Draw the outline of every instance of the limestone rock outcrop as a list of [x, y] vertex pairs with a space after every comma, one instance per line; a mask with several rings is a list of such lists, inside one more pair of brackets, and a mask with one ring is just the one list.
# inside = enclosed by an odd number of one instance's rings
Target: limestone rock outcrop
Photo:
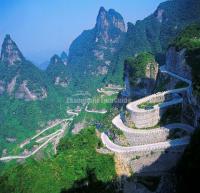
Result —
[[[92, 81], [87, 81], [91, 78], [96, 78], [100, 77], [102, 79], [108, 75], [110, 70], [115, 68], [116, 62], [112, 60], [116, 59], [118, 52], [122, 46], [125, 35], [126, 29], [125, 24], [123, 18], [119, 13], [112, 9], [106, 11], [105, 8], [101, 7], [98, 14], [95, 25], [93, 29], [83, 31], [83, 33], [73, 41], [69, 49], [67, 71], [70, 72], [71, 76], [70, 78], [75, 81], [80, 83], [81, 86], [88, 83], [92, 84]], [[90, 85], [86, 85], [87, 88]]]
[[179, 51], [177, 51], [175, 47], [170, 47], [167, 52], [166, 57], [166, 69], [175, 73], [178, 75], [190, 80], [192, 79], [191, 68], [187, 63], [186, 60], [185, 56], [186, 52], [186, 49], [183, 49]]
[[[159, 69], [158, 63], [154, 60], [150, 61], [146, 61], [140, 66], [133, 58], [133, 61], [129, 63], [130, 62], [125, 62], [124, 73], [125, 90], [124, 94], [129, 97], [138, 98], [145, 96], [146, 96], [152, 93], [155, 87], [158, 75]], [[140, 54], [139, 57], [146, 57], [141, 55], [145, 55], [147, 53], [142, 53], [144, 54]], [[136, 59], [136, 61], [138, 57], [137, 55]], [[147, 55], [149, 55], [148, 52]], [[140, 74], [139, 76], [137, 75]]]
[[126, 31], [124, 21], [122, 16], [114, 10], [112, 9], [111, 9], [108, 11], [105, 10], [105, 8], [101, 7], [98, 15], [96, 24], [95, 28], [96, 34], [96, 42], [103, 40], [104, 43], [114, 43], [118, 42], [120, 37], [121, 33]]
[[1, 62], [7, 63], [9, 65], [13, 65], [17, 63], [21, 62], [25, 59], [24, 58], [21, 52], [14, 41], [11, 39], [10, 35], [6, 35], [6, 36], [3, 43], [1, 53]]
[[45, 77], [43, 72], [41, 71], [35, 66], [30, 62], [26, 60], [24, 56], [23, 56], [16, 43], [12, 40], [10, 35], [6, 35], [2, 45], [0, 63], [0, 95], [7, 94], [11, 97], [28, 101], [37, 100], [41, 100], [47, 97], [47, 84], [48, 84], [44, 77]]
[[66, 88], [68, 86], [69, 82], [67, 67], [67, 55], [64, 53], [62, 53], [60, 58], [58, 55], [55, 55], [51, 58], [50, 63], [46, 71], [53, 84], [59, 86]]

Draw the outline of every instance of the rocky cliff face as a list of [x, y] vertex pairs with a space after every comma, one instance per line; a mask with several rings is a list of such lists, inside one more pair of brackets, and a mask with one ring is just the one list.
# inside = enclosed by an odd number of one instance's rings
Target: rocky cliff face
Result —
[[74, 82], [80, 82], [81, 78], [81, 85], [86, 84], [90, 78], [103, 79], [108, 73], [111, 67], [112, 67], [116, 64], [112, 61], [116, 56], [117, 52], [121, 47], [126, 30], [125, 27], [124, 21], [121, 15], [112, 9], [107, 11], [103, 7], [99, 9], [99, 13], [96, 20], [96, 24], [94, 28], [90, 30], [84, 31], [78, 38], [74, 40], [70, 47], [69, 51], [68, 64], [68, 70], [71, 74], [71, 78], [74, 79]]
[[7, 94], [12, 97], [20, 99], [29, 100], [29, 101], [34, 100], [42, 99], [47, 97], [47, 91], [46, 89], [47, 87], [43, 77], [44, 74], [31, 63], [26, 60], [17, 46], [15, 42], [11, 39], [10, 35], [6, 35], [6, 36], [3, 43], [1, 51], [0, 68], [0, 95], [5, 94]]
[[108, 11], [107, 11], [102, 7], [101, 7], [98, 15], [96, 24], [95, 28], [96, 34], [96, 42], [98, 42], [102, 40], [105, 44], [112, 43], [116, 43], [119, 41], [121, 33], [125, 32], [125, 26], [123, 18], [120, 14], [115, 11], [116, 10], [111, 9]]
[[136, 24], [129, 23], [125, 42], [123, 51], [125, 55], [133, 55], [139, 52], [149, 51], [154, 53], [159, 56], [167, 51], [168, 46], [171, 40], [172, 40], [187, 26], [193, 23], [199, 23], [200, 19], [200, 1], [196, 0], [171, 0], [160, 4], [154, 13], [149, 16], [143, 20], [135, 22]]
[[131, 58], [125, 61], [124, 76], [125, 87], [125, 91], [123, 94], [129, 96], [127, 97], [139, 98], [148, 95], [150, 95], [153, 91], [155, 87], [158, 74], [158, 65], [151, 54], [147, 53], [143, 53], [134, 58]]
[[[170, 46], [166, 53], [165, 66], [167, 70], [176, 74], [187, 79], [192, 80], [192, 76], [191, 67], [187, 64], [186, 59], [186, 49], [184, 49], [184, 48], [178, 51], [174, 46]], [[160, 73], [158, 78], [157, 81], [157, 90], [155, 91], [161, 91], [173, 89], [179, 84], [180, 84], [180, 81], [174, 78], [173, 77], [163, 73], [162, 74]]]
[[158, 65], [155, 61], [155, 63], [149, 63], [146, 65], [145, 74], [145, 78], [139, 78], [137, 81], [137, 86], [132, 89], [132, 93], [133, 97], [141, 97], [146, 96], [152, 93], [155, 87], [156, 81], [158, 74]]
[[64, 52], [62, 52], [60, 57], [64, 64], [65, 65], [69, 64], [68, 63], [68, 57], [67, 53], [63, 51]]
[[187, 121], [195, 126], [199, 126], [200, 114], [200, 107], [199, 76], [200, 69], [199, 65], [200, 57], [200, 46], [199, 42], [200, 34], [200, 25], [198, 24], [196, 25], [191, 25], [189, 26], [181, 32], [179, 36], [174, 40], [173, 45], [175, 47], [171, 47], [168, 51], [166, 64], [167, 62], [167, 68], [172, 71], [188, 79], [192, 80], [192, 88], [189, 94], [191, 99], [189, 104], [186, 103], [187, 101], [184, 104], [184, 109], [183, 113], [184, 117]]
[[46, 71], [49, 77], [55, 86], [56, 85], [66, 88], [65, 87], [69, 86], [68, 85], [69, 81], [67, 70], [67, 55], [63, 52], [60, 57], [57, 55], [55, 55], [51, 58], [50, 63]]
[[[186, 58], [187, 54], [186, 53], [186, 48], [183, 48], [178, 51], [175, 47], [170, 47], [167, 52], [166, 55], [166, 68], [167, 70], [180, 76], [192, 81], [193, 79], [192, 74], [192, 70], [191, 66], [187, 63]], [[191, 90], [187, 95], [183, 96], [182, 115], [182, 121], [192, 125], [197, 126], [198, 125], [199, 113], [198, 114], [199, 110], [199, 105], [197, 101], [197, 97], [192, 93], [192, 88]], [[186, 85], [182, 85], [179, 80], [170, 76], [166, 74], [160, 74], [158, 79], [157, 82], [157, 86], [160, 86], [162, 89], [162, 91], [177, 88], [186, 87]]]
[[178, 75], [187, 79], [192, 80], [192, 77], [191, 68], [187, 63], [185, 58], [186, 56], [186, 49], [183, 49], [179, 51], [177, 51], [175, 47], [170, 47], [167, 52], [166, 57], [166, 66], [167, 70], [171, 71]]
[[3, 62], [9, 65], [14, 65], [14, 64], [22, 62], [24, 59], [23, 55], [22, 54], [15, 43], [11, 38], [10, 35], [6, 35], [6, 36], [3, 43], [1, 53], [1, 62]]

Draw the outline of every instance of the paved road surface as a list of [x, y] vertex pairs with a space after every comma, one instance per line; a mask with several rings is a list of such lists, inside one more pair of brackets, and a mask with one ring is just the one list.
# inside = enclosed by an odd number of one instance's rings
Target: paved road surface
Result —
[[99, 110], [101, 111], [93, 110], [88, 110], [88, 107], [86, 105], [85, 111], [91, 113], [102, 114], [106, 114], [107, 112], [107, 110]]
[[53, 136], [50, 138], [35, 150], [29, 154], [24, 156], [9, 156], [0, 158], [0, 161], [8, 161], [18, 159], [26, 159], [37, 153], [37, 152], [45, 146], [52, 140], [60, 134], [61, 133], [57, 134]]
[[171, 147], [184, 146], [188, 144], [190, 140], [190, 137], [186, 137], [179, 139], [177, 139], [169, 141], [157, 143], [144, 145], [135, 146], [127, 147], [117, 145], [113, 143], [105, 133], [102, 133], [101, 135], [101, 139], [104, 145], [110, 150], [117, 153], [131, 153], [146, 152], [158, 150], [166, 149]]
[[[120, 146], [113, 143], [105, 133], [101, 133], [101, 139], [104, 145], [110, 150], [114, 152], [120, 153], [139, 152], [150, 151], [162, 149], [166, 149], [172, 147], [183, 146], [187, 145], [190, 141], [190, 136], [185, 137], [177, 139], [171, 140], [165, 141], [167, 142], [162, 142], [151, 144], [142, 145], [129, 147]], [[147, 130], [127, 128], [129, 127], [125, 126], [120, 117], [120, 115], [117, 115], [112, 121], [113, 125], [117, 126], [116, 127], [124, 132], [128, 133], [145, 134], [149, 134], [165, 130], [166, 128], [167, 130], [179, 128], [185, 130], [189, 135], [194, 132], [195, 129], [191, 126], [186, 124], [178, 123], [170, 124], [163, 127], [152, 129]], [[176, 89], [169, 90], [164, 92], [160, 92], [143, 98], [141, 99], [128, 104], [126, 108], [132, 111], [139, 111], [138, 104], [139, 104], [144, 101], [146, 101], [153, 97], [155, 97], [162, 94], [178, 93], [189, 90], [192, 86], [192, 82], [171, 72], [167, 71], [163, 66], [160, 70], [164, 73], [168, 73], [170, 75], [187, 83], [188, 83], [188, 86], [184, 88]], [[163, 105], [169, 105], [182, 102], [182, 99], [175, 99], [168, 102], [164, 102], [162, 105], [155, 107], [158, 108], [162, 108]], [[150, 110], [145, 110], [143, 109], [144, 112]]]
[[169, 124], [165, 126], [151, 129], [135, 129], [127, 127], [123, 122], [120, 117], [120, 115], [117, 115], [112, 121], [113, 125], [115, 126], [122, 131], [127, 133], [134, 134], [150, 134], [157, 133], [161, 131], [162, 132], [164, 130], [171, 130], [179, 128], [185, 130], [186, 132], [191, 134], [194, 130], [195, 129], [191, 126], [186, 124], [178, 123]]
[[[49, 135], [39, 139], [37, 140], [41, 140], [45, 138], [48, 138], [45, 142], [33, 151], [31, 152], [27, 155], [15, 156], [10, 156], [2, 157], [1, 156], [0, 161], [8, 161], [18, 159], [26, 159], [37, 153], [38, 151], [44, 147], [51, 141], [55, 138], [59, 136], [60, 134], [64, 132], [64, 130], [62, 129], [59, 130]], [[60, 121], [55, 124], [50, 126], [51, 127], [48, 127], [39, 133], [35, 135], [35, 136], [30, 139], [33, 140], [46, 131], [59, 124], [64, 123], [62, 122], [72, 120], [70, 117], [69, 119], [65, 119]]]

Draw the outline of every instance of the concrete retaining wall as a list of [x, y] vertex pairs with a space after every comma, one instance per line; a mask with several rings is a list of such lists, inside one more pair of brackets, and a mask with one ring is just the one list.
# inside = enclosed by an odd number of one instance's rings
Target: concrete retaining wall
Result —
[[[183, 100], [178, 94], [174, 93], [168, 93], [162, 92], [164, 93], [159, 93], [155, 95], [155, 94], [136, 101], [128, 105], [127, 104], [127, 109], [130, 113], [131, 115], [131, 119], [135, 125], [136, 128], [146, 128], [156, 126], [159, 122], [162, 117], [162, 116], [168, 108], [174, 105], [182, 103]], [[141, 104], [146, 102], [157, 103], [162, 103], [157, 105], [156, 105], [151, 109], [142, 109], [138, 107]]]
[[152, 144], [155, 143], [162, 142], [166, 141], [168, 136], [169, 136], [169, 130], [164, 130], [164, 129], [162, 130], [158, 130], [160, 131], [144, 134], [136, 134], [123, 132], [125, 136], [128, 141], [128, 142], [131, 146], [138, 145]]
[[165, 112], [167, 108], [164, 108], [160, 109], [153, 109], [152, 111], [140, 112], [136, 112], [130, 111], [131, 115], [131, 119], [135, 125], [136, 128], [145, 128], [152, 127], [158, 124], [162, 116]]

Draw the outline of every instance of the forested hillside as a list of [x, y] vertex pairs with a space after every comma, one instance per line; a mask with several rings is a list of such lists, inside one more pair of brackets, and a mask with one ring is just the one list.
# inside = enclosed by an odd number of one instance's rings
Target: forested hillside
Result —
[[171, 44], [176, 46], [177, 50], [186, 49], [186, 59], [188, 64], [191, 68], [192, 70], [193, 86], [195, 93], [199, 98], [200, 94], [200, 64], [199, 66], [200, 60], [200, 25], [192, 25], [188, 27], [174, 40], [175, 41]]
[[[200, 134], [199, 127], [192, 138], [191, 143], [187, 149], [186, 150], [177, 168], [177, 192], [180, 193], [187, 193], [189, 192], [194, 193], [198, 192], [198, 179], [195, 177], [199, 175], [200, 169], [199, 163], [200, 161]], [[197, 99], [198, 102], [199, 100], [200, 92], [199, 88], [200, 84], [199, 80], [200, 68], [200, 25], [193, 25], [188, 27], [177, 37], [173, 43], [176, 46], [177, 50], [184, 49], [186, 49], [186, 59], [189, 66], [191, 67], [192, 71], [193, 86], [194, 90], [194, 95]]]
[[28, 137], [35, 134], [36, 130], [40, 129], [46, 125], [48, 121], [49, 121], [64, 117], [66, 108], [63, 97], [58, 94], [48, 78], [45, 73], [40, 70], [34, 65], [30, 62], [26, 60], [15, 43], [8, 34], [5, 39], [1, 50], [0, 71], [0, 112], [1, 110], [0, 119], [0, 154], [2, 154], [2, 151], [9, 153], [17, 144], [19, 144]]
[[[158, 72], [158, 61], [162, 64], [164, 55], [169, 45], [175, 47], [177, 51], [186, 48], [186, 60], [192, 71], [194, 94], [199, 104], [200, 88], [200, 26], [196, 23], [200, 23], [200, 0], [170, 0], [160, 4], [155, 12], [145, 19], [134, 24], [129, 23], [127, 33], [123, 17], [113, 9], [107, 11], [102, 7], [99, 12], [94, 29], [84, 31], [78, 38], [74, 40], [69, 50], [69, 57], [64, 53], [60, 56], [56, 55], [52, 57], [49, 65], [46, 71], [41, 71], [25, 58], [13, 40], [7, 35], [2, 47], [0, 65], [0, 153], [8, 153], [28, 137], [32, 136], [39, 129], [43, 128], [49, 121], [66, 118], [67, 105], [65, 101], [67, 97], [81, 98], [88, 90], [91, 94], [90, 98], [115, 100], [119, 96], [115, 89], [112, 95], [108, 96], [104, 94], [111, 91], [105, 85], [109, 83], [120, 85], [126, 84], [126, 75], [135, 93], [141, 91], [140, 96], [149, 94], [153, 91]], [[114, 109], [114, 104], [105, 102], [91, 104], [86, 102], [82, 104], [71, 104], [72, 112], [76, 110], [72, 125], [69, 126], [68, 131], [58, 146], [58, 153], [50, 158], [42, 158], [38, 160], [33, 157], [22, 162], [7, 165], [1, 161], [0, 170], [0, 193], [58, 193], [77, 192], [86, 190], [100, 193], [107, 192], [116, 192], [115, 186], [116, 174], [113, 155], [100, 154], [98, 149], [102, 146], [99, 136], [99, 132], [110, 128], [112, 136], [118, 135], [112, 125], [111, 120], [124, 104], [116, 104], [119, 109]], [[197, 146], [199, 146], [199, 131], [197, 131], [192, 140], [191, 144], [187, 149], [177, 169], [177, 185], [178, 193], [190, 192], [190, 187], [198, 187], [197, 179], [193, 174], [198, 174], [200, 158]], [[85, 126], [79, 130], [77, 135], [71, 135], [76, 124]], [[86, 112], [87, 108], [91, 108], [95, 113]], [[98, 114], [103, 107], [105, 112]], [[95, 184], [97, 188], [93, 191]], [[80, 94], [80, 90], [85, 92]]]
[[[115, 192], [115, 190], [107, 185], [108, 182], [112, 182], [115, 178], [115, 174], [114, 161], [112, 156], [100, 154], [96, 152], [96, 148], [101, 147], [101, 141], [96, 137], [95, 128], [87, 128], [79, 134], [74, 136], [66, 137], [60, 142], [58, 149], [58, 153], [54, 158], [37, 161], [30, 159], [23, 164], [13, 168], [7, 171], [5, 171], [4, 175], [0, 177], [0, 193], [6, 193], [10, 192], [15, 193], [59, 193], [64, 192], [71, 188], [75, 186], [80, 187], [86, 184], [90, 185], [90, 183], [99, 183], [103, 185], [95, 187], [95, 192], [104, 192], [109, 190], [109, 192]], [[93, 178], [91, 182], [89, 176], [92, 174]]]
[[164, 64], [165, 60], [165, 53], [167, 49], [170, 44], [179, 33], [187, 26], [194, 23], [200, 23], [200, 2], [197, 0], [170, 0], [160, 4], [154, 13], [142, 20], [138, 20], [135, 24], [128, 22], [127, 31], [122, 47], [118, 52], [113, 60], [113, 64], [110, 68], [108, 75], [105, 80], [105, 82], [116, 82], [121, 80], [123, 70], [122, 65], [125, 59], [128, 57], [136, 55], [142, 52], [150, 52], [154, 54], [157, 60], [160, 64]]
[[133, 54], [133, 55], [139, 52], [144, 51], [149, 51], [157, 55], [164, 53], [168, 47], [168, 46], [173, 39], [188, 25], [196, 22], [200, 23], [200, 2], [197, 0], [170, 0], [160, 4], [155, 12], [148, 17], [141, 21], [137, 21], [135, 25], [131, 23], [128, 24], [128, 29], [124, 46], [123, 51], [126, 55]]
[[75, 88], [79, 89], [94, 90], [97, 84], [102, 84], [102, 82], [108, 74], [110, 69], [113, 65], [113, 60], [116, 56], [117, 51], [121, 48], [125, 34], [125, 26], [123, 18], [119, 13], [112, 9], [107, 11], [105, 8], [101, 7], [98, 15], [96, 21], [95, 27], [92, 29], [83, 31], [83, 33], [73, 41], [71, 45], [69, 50], [68, 63], [68, 70], [71, 74], [72, 83]]

